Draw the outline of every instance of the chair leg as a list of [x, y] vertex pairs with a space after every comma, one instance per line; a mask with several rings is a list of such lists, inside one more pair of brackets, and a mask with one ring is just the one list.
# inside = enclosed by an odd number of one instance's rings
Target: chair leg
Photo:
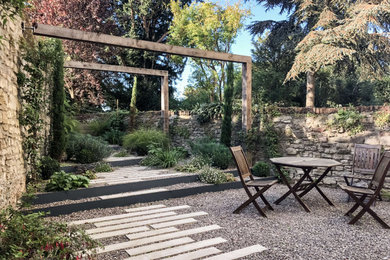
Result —
[[263, 195], [260, 195], [260, 197], [268, 209], [272, 210], [273, 212], [274, 209], [271, 205], [266, 199]]
[[[240, 211], [246, 207], [251, 203], [253, 203], [257, 210], [259, 211], [260, 215], [266, 218], [268, 218], [267, 217], [259, 205], [256, 201], [256, 200], [258, 197], [262, 197], [265, 199], [262, 194], [263, 193], [270, 187], [268, 186], [261, 189], [261, 190], [256, 187], [255, 188], [257, 192], [256, 194], [252, 195], [250, 191], [247, 189], [245, 189], [246, 192], [249, 197], [250, 198], [246, 201], [235, 210], [233, 212], [234, 214], [238, 214]], [[269, 204], [268, 201], [267, 203]]]
[[[357, 203], [345, 214], [345, 216], [349, 216], [350, 215], [354, 212], [355, 212], [358, 207], [359, 207], [359, 203], [355, 202]], [[363, 202], [367, 196], [368, 195], [363, 195], [359, 198], [356, 198]], [[351, 198], [351, 196], [348, 192], [348, 197]]]

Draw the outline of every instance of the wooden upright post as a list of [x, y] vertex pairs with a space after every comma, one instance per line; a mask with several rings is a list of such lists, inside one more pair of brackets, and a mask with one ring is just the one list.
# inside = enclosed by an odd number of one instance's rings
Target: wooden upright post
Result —
[[247, 132], [251, 127], [252, 122], [251, 119], [251, 105], [252, 79], [252, 61], [248, 62], [242, 63], [242, 127], [245, 132]]
[[169, 132], [169, 95], [168, 80], [168, 76], [165, 76], [161, 78], [161, 116], [163, 119], [163, 128], [164, 132], [168, 134]]

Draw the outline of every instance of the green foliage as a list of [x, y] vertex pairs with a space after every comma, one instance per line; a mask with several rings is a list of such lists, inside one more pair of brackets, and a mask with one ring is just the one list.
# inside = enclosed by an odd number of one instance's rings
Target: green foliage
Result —
[[125, 118], [129, 113], [126, 111], [114, 111], [116, 112], [111, 112], [101, 118], [93, 120], [87, 125], [92, 135], [97, 136], [101, 136], [105, 140], [111, 144], [117, 144], [121, 145], [123, 136], [124, 136], [127, 129], [127, 124]]
[[60, 40], [55, 40], [54, 44], [55, 58], [53, 62], [53, 83], [51, 115], [52, 125], [52, 134], [50, 146], [50, 153], [51, 157], [57, 160], [60, 160], [66, 147], [66, 131], [64, 121], [65, 123], [65, 101], [64, 78], [64, 53], [62, 48], [62, 44]]
[[128, 152], [125, 150], [121, 150], [121, 151], [113, 155], [115, 157], [125, 157], [129, 156]]
[[176, 166], [175, 169], [176, 170], [182, 172], [196, 172], [203, 168], [205, 166], [210, 166], [211, 164], [211, 162], [209, 158], [207, 158], [200, 156], [194, 156], [196, 157], [192, 157], [188, 163], [181, 165]]
[[191, 112], [192, 114], [196, 114], [197, 115], [197, 119], [200, 124], [204, 124], [209, 122], [213, 119], [221, 117], [223, 109], [223, 105], [220, 103], [210, 103], [208, 104], [203, 104], [199, 105], [199, 103]]
[[224, 172], [214, 168], [207, 166], [201, 169], [198, 176], [199, 176], [200, 181], [205, 183], [212, 184], [219, 184], [236, 181], [232, 173], [225, 173]]
[[87, 257], [91, 257], [96, 253], [95, 248], [100, 245], [88, 236], [84, 231], [74, 226], [69, 226], [66, 224], [47, 220], [42, 217], [46, 214], [42, 213], [43, 212], [28, 214], [9, 208], [0, 212], [0, 260], [17, 259], [81, 259], [81, 253]]
[[390, 126], [390, 112], [386, 111], [380, 111], [376, 113], [375, 113], [374, 117], [375, 123], [375, 125], [381, 128], [388, 127]]
[[46, 180], [50, 178], [54, 173], [60, 171], [60, 165], [58, 161], [48, 156], [46, 156], [41, 158], [40, 167], [41, 175], [42, 179]]
[[264, 162], [257, 162], [252, 168], [252, 174], [255, 176], [261, 177], [265, 177], [270, 176], [270, 165], [268, 163]]
[[197, 156], [201, 156], [210, 160], [211, 160], [211, 165], [217, 167], [221, 169], [226, 169], [231, 161], [231, 154], [228, 148], [222, 144], [212, 141], [209, 139], [201, 139], [196, 142], [190, 143], [191, 149], [192, 149], [192, 153]]
[[50, 179], [46, 186], [46, 191], [65, 191], [84, 187], [87, 188], [89, 184], [89, 180], [87, 177], [80, 175], [69, 174], [64, 172], [65, 171], [61, 171], [53, 174]]
[[95, 165], [94, 170], [96, 172], [112, 172], [113, 170], [110, 164], [106, 163], [99, 162]]
[[381, 80], [380, 81], [376, 81], [374, 87], [374, 95], [379, 104], [388, 103], [390, 103], [390, 76], [386, 76], [388, 77], [385, 77]]
[[17, 78], [19, 87], [22, 106], [19, 117], [20, 125], [27, 131], [22, 131], [23, 137], [23, 148], [25, 160], [29, 167], [29, 171], [27, 174], [27, 182], [39, 179], [39, 167], [40, 155], [43, 144], [43, 136], [42, 134], [44, 122], [42, 118], [43, 114], [42, 111], [45, 111], [48, 104], [47, 95], [45, 91], [45, 84], [52, 81], [51, 73], [56, 54], [52, 39], [46, 41], [40, 41], [35, 44], [27, 44], [25, 41], [22, 46], [22, 58], [26, 61], [17, 74]]
[[139, 155], [146, 155], [148, 152], [148, 146], [153, 145], [160, 147], [165, 147], [168, 145], [169, 141], [166, 135], [162, 132], [158, 130], [150, 129], [139, 129], [123, 137], [123, 147], [131, 151], [131, 152], [135, 152]]
[[232, 125], [232, 108], [233, 96], [234, 86], [233, 63], [228, 63], [227, 70], [227, 83], [224, 92], [224, 99], [223, 111], [224, 113], [222, 121], [221, 137], [220, 142], [228, 147], [232, 146], [231, 145]]
[[92, 170], [88, 170], [83, 173], [81, 174], [84, 176], [88, 178], [89, 180], [96, 179], [97, 177], [94, 171]]
[[353, 135], [354, 135], [362, 131], [363, 131], [363, 127], [362, 122], [363, 117], [355, 108], [351, 107], [344, 109], [339, 109], [337, 113], [338, 114], [335, 114], [333, 119], [332, 119], [327, 123], [333, 128], [335, 128], [340, 131], [343, 132], [347, 131]]
[[175, 166], [178, 162], [178, 161], [184, 157], [183, 151], [179, 149], [171, 148], [164, 148], [153, 145], [149, 146], [148, 156], [143, 160], [142, 160], [141, 164], [147, 166], [156, 166], [164, 168], [169, 168]]
[[76, 133], [72, 133], [69, 138], [66, 150], [67, 155], [69, 160], [72, 160], [76, 162], [83, 163], [90, 163], [97, 162], [110, 155], [112, 150], [108, 147], [107, 143], [93, 136]]
[[[24, 7], [27, 3], [27, 1], [21, 0], [0, 0], [0, 6], [1, 10], [0, 15], [0, 26], [5, 26], [9, 19], [13, 20], [15, 16], [18, 15], [22, 16]], [[3, 40], [3, 36], [0, 36], [0, 40]], [[1, 44], [3, 43], [0, 41], [0, 45]]]

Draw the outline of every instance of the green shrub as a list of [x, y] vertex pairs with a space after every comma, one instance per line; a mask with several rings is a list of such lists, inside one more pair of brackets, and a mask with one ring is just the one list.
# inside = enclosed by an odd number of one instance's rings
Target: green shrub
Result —
[[147, 166], [156, 166], [165, 168], [169, 168], [175, 166], [181, 158], [185, 157], [184, 156], [183, 152], [180, 150], [172, 148], [165, 148], [157, 147], [153, 145], [151, 145], [149, 150], [148, 152], [148, 156], [143, 160], [142, 160], [141, 164]]
[[97, 163], [94, 169], [95, 172], [112, 172], [113, 170], [110, 164], [106, 163], [102, 163], [100, 162], [98, 163]]
[[92, 179], [96, 179], [97, 177], [94, 171], [92, 170], [88, 170], [83, 173], [81, 174], [91, 180]]
[[42, 179], [46, 180], [50, 178], [54, 173], [60, 171], [60, 165], [58, 161], [48, 156], [46, 156], [41, 158], [40, 167], [40, 168]]
[[80, 175], [69, 174], [64, 172], [65, 171], [61, 171], [53, 174], [50, 179], [46, 186], [46, 191], [60, 191], [64, 190], [65, 191], [73, 189], [75, 189], [83, 187], [87, 188], [89, 184], [89, 180], [87, 177]]
[[175, 167], [175, 170], [183, 172], [196, 172], [203, 168], [205, 166], [210, 166], [211, 164], [211, 162], [209, 158], [207, 158], [199, 156], [195, 156], [187, 163], [183, 165], [179, 165]]
[[88, 125], [89, 133], [94, 136], [99, 136], [103, 135], [106, 131], [108, 131], [110, 127], [110, 123], [108, 119], [106, 118], [100, 118], [98, 119], [93, 119]]
[[217, 169], [207, 166], [201, 169], [199, 173], [199, 177], [200, 181], [205, 183], [212, 184], [218, 184], [235, 181], [235, 180], [234, 176], [230, 173], [225, 173]]
[[382, 128], [390, 126], [390, 112], [386, 111], [380, 111], [376, 113], [375, 113], [374, 117], [375, 123], [375, 125], [381, 128]]
[[255, 176], [262, 177], [270, 176], [270, 167], [268, 163], [264, 162], [258, 162], [253, 166], [252, 170], [252, 174]]
[[81, 163], [90, 163], [97, 162], [110, 155], [112, 150], [108, 147], [107, 143], [98, 138], [87, 135], [76, 133], [72, 133], [69, 139], [66, 151], [69, 160], [72, 160]]
[[362, 123], [363, 115], [360, 114], [355, 108], [351, 107], [347, 108], [349, 109], [339, 109], [333, 120], [331, 120], [327, 123], [332, 127], [333, 127], [342, 132], [347, 131], [354, 135], [355, 134], [359, 132], [363, 131], [363, 127]]
[[102, 136], [104, 140], [111, 144], [115, 144], [122, 145], [122, 141], [125, 134], [124, 132], [115, 129], [111, 129], [103, 134]]
[[27, 214], [9, 208], [0, 212], [0, 259], [4, 260], [11, 259], [81, 259], [81, 254], [89, 258], [93, 256], [96, 251], [95, 249], [99, 244], [93, 240], [81, 230], [74, 226], [67, 226], [67, 224], [47, 220], [42, 218], [45, 214], [41, 212], [37, 213]]
[[213, 119], [222, 117], [221, 116], [223, 111], [223, 107], [222, 103], [208, 103], [204, 104], [198, 105], [191, 111], [192, 114], [196, 114], [197, 116], [197, 121], [201, 124], [205, 124], [209, 122]]
[[114, 157], [125, 157], [129, 156], [128, 152], [125, 150], [121, 150], [121, 151], [115, 154], [114, 153]]
[[123, 147], [133, 152], [135, 152], [139, 155], [146, 155], [148, 152], [148, 146], [153, 145], [160, 147], [166, 147], [169, 141], [166, 135], [162, 132], [157, 130], [149, 129], [140, 129], [123, 137]]
[[228, 167], [231, 160], [231, 154], [228, 148], [222, 144], [211, 141], [208, 139], [202, 139], [198, 141], [190, 144], [192, 151], [193, 155], [201, 156], [205, 158], [209, 158], [211, 161], [211, 165], [217, 167], [221, 169], [225, 169]]

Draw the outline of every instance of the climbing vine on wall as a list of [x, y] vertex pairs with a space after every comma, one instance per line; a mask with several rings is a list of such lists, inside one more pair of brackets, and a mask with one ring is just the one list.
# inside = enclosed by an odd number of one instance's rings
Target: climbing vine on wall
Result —
[[[13, 20], [12, 19], [17, 15], [22, 15], [23, 8], [24, 8], [27, 1], [23, 0], [0, 0], [0, 26], [5, 26], [9, 19]], [[3, 38], [3, 37], [4, 36], [0, 35], [0, 45]]]
[[37, 43], [22, 43], [22, 58], [25, 62], [18, 74], [18, 82], [22, 106], [20, 113], [19, 122], [23, 129], [22, 133], [23, 137], [23, 146], [25, 161], [28, 167], [27, 178], [28, 182], [39, 178], [39, 167], [40, 155], [44, 142], [42, 133], [44, 126], [43, 114], [47, 107], [47, 96], [49, 96], [45, 87], [46, 84], [51, 84], [51, 76], [50, 78], [53, 56], [55, 55], [53, 41], [40, 41]]

